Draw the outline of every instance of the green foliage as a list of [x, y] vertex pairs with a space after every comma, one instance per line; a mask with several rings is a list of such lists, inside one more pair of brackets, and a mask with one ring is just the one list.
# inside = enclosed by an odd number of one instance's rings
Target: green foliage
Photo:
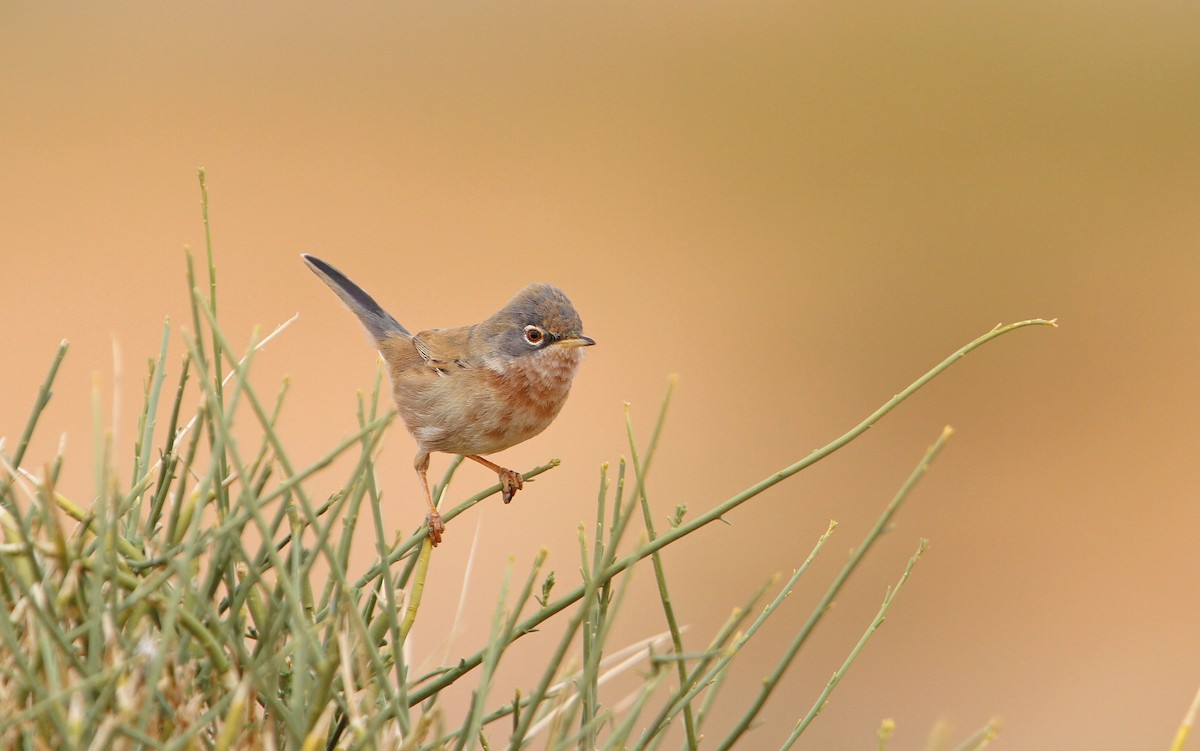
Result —
[[[167, 384], [169, 325], [157, 356], [149, 364], [132, 469], [126, 485], [116, 477], [97, 408], [95, 490], [90, 502], [78, 505], [55, 490], [64, 456], [55, 456], [39, 475], [21, 465], [67, 347], [61, 344], [14, 452], [0, 444], [0, 748], [408, 749], [521, 748], [655, 749], [673, 728], [695, 749], [718, 701], [738, 702], [720, 693], [729, 666], [777, 609], [835, 529], [832, 523], [782, 588], [773, 580], [758, 588], [696, 652], [687, 652], [659, 552], [852, 440], [923, 384], [974, 348], [1014, 328], [1052, 321], [1026, 321], [996, 330], [965, 346], [837, 441], [689, 520], [680, 505], [662, 535], [652, 527], [646, 480], [666, 413], [667, 400], [643, 453], [629, 424], [631, 462], [602, 467], [593, 533], [580, 528], [580, 581], [554, 598], [564, 584], [543, 571], [544, 550], [522, 577], [508, 570], [486, 643], [470, 656], [422, 675], [411, 675], [403, 646], [418, 612], [431, 551], [423, 526], [404, 540], [383, 528], [373, 470], [381, 438], [393, 416], [378, 375], [373, 393], [360, 401], [357, 429], [309, 466], [296, 467], [275, 428], [287, 394], [286, 381], [268, 405], [248, 377], [255, 352], [280, 329], [236, 356], [217, 318], [215, 266], [209, 241], [207, 295], [197, 288], [191, 255], [186, 260], [193, 316], [177, 381]], [[948, 429], [932, 447], [827, 590], [729, 734], [712, 742], [723, 750], [739, 742], [844, 584], [950, 435]], [[619, 650], [610, 641], [631, 570], [650, 557], [668, 630], [662, 637]], [[515, 689], [495, 685], [496, 671], [511, 644], [553, 619], [566, 623], [562, 637], [544, 651], [544, 671], [535, 685]], [[785, 748], [814, 719], [903, 586], [923, 543], [847, 660], [785, 742]], [[324, 500], [311, 498], [305, 484], [345, 454], [355, 461], [339, 492]], [[610, 701], [601, 688], [613, 673], [635, 667], [643, 683], [625, 702]], [[450, 720], [437, 701], [448, 687], [469, 682], [473, 699], [465, 717]], [[357, 575], [350, 570], [353, 542], [364, 533], [374, 542], [377, 560]], [[447, 521], [499, 490], [496, 484], [443, 514]], [[458, 464], [456, 460], [434, 494], [439, 499]], [[208, 238], [208, 207], [201, 174], [203, 217]], [[527, 479], [556, 466], [554, 461], [526, 473]], [[773, 589], [772, 599], [751, 619], [761, 600]]]

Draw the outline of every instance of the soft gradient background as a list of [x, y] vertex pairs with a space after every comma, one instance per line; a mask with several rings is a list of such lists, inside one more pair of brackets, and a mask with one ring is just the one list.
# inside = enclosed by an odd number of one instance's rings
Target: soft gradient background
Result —
[[[72, 345], [27, 464], [37, 471], [65, 432], [70, 450], [63, 491], [85, 500], [91, 490], [91, 388], [96, 373], [122, 461], [129, 457], [145, 359], [156, 352], [163, 318], [188, 322], [182, 246], [203, 249], [195, 168], [208, 168], [224, 328], [241, 341], [299, 311], [302, 318], [255, 360], [261, 389], [292, 377], [284, 430], [298, 459], [313, 459], [354, 428], [355, 390], [370, 388], [376, 360], [357, 324], [296, 257], [310, 251], [342, 267], [412, 329], [481, 320], [529, 280], [549, 280], [567, 289], [596, 340], [564, 413], [544, 435], [501, 456], [518, 469], [563, 458], [508, 508], [491, 501], [453, 524], [437, 557], [414, 644], [432, 659], [476, 650], [509, 556], [523, 569], [544, 544], [563, 583], [576, 581], [576, 524], [592, 517], [598, 464], [625, 455], [623, 401], [646, 438], [670, 372], [682, 377], [649, 489], [661, 519], [682, 501], [699, 512], [836, 437], [957, 347], [1001, 321], [1058, 316], [1060, 329], [1023, 329], [970, 356], [848, 448], [752, 502], [665, 555], [690, 647], [700, 649], [732, 607], [769, 574], [799, 565], [830, 517], [842, 523], [825, 556], [737, 668], [708, 738], [721, 737], [827, 581], [945, 423], [958, 433], [771, 701], [746, 748], [776, 748], [861, 632], [922, 535], [933, 543], [891, 613], [802, 745], [822, 749], [871, 748], [881, 718], [896, 718], [895, 749], [919, 749], [940, 720], [960, 739], [995, 714], [1006, 721], [999, 748], [1165, 748], [1200, 682], [1200, 399], [1200, 5], [1193, 2], [506, 4], [5, 3], [0, 9], [0, 314], [3, 330], [0, 434], [15, 442], [59, 339]], [[421, 517], [407, 433], [394, 425], [381, 471], [388, 524], [409, 528]], [[663, 629], [646, 573], [619, 643]], [[469, 547], [480, 523], [476, 570], [458, 634], [446, 645]], [[465, 466], [455, 487], [459, 497], [495, 479]], [[536, 661], [553, 637], [532, 635], [513, 656]], [[344, 476], [335, 470], [313, 482], [313, 493], [329, 492]], [[512, 673], [496, 694], [530, 678]]]

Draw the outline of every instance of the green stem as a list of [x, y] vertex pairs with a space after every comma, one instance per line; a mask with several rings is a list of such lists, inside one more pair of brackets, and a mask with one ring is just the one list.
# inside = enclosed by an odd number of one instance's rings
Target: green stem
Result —
[[781, 751], [788, 751], [824, 707], [830, 695], [876, 630], [882, 625], [892, 602], [908, 579], [917, 561], [927, 548], [927, 540], [922, 539], [915, 554], [910, 558], [904, 572], [895, 586], [889, 589], [879, 610], [871, 623], [847, 656], [842, 665], [829, 680], [807, 715], [799, 722], [781, 747]]
[[[633, 747], [635, 751], [639, 751], [663, 731], [678, 713], [680, 707], [685, 707], [706, 687], [723, 674], [731, 661], [790, 595], [794, 586], [818, 555], [836, 528], [838, 523], [831, 521], [802, 564], [795, 570], [776, 596], [748, 628], [744, 634], [740, 635], [721, 657], [698, 678], [694, 678], [687, 683], [687, 688], [671, 698], [645, 732], [638, 744]], [[694, 675], [701, 675], [698, 669]]]
[[[998, 337], [1023, 327], [1035, 325], [1056, 326], [1055, 320], [1033, 319], [994, 328], [956, 351], [891, 399], [853, 428], [830, 443], [791, 465], [765, 478], [691, 521], [674, 528], [641, 548], [613, 563], [605, 571], [595, 573], [601, 582], [610, 580], [639, 561], [698, 529], [723, 518], [726, 514], [762, 492], [832, 454], [869, 429], [885, 415], [934, 378], [970, 352]], [[411, 707], [435, 694], [478, 665], [482, 659], [482, 650], [466, 658], [409, 697]], [[585, 585], [579, 585], [522, 622], [516, 630], [517, 637], [535, 630], [539, 625], [584, 597]]]
[[829, 608], [842, 587], [876, 541], [888, 527], [891, 519], [946, 443], [953, 431], [947, 426], [938, 439], [927, 451], [920, 462], [877, 520], [862, 542], [853, 552], [812, 612], [803, 627], [786, 649], [769, 676], [763, 680], [763, 685], [749, 708], [718, 747], [718, 751], [727, 751], [751, 725], [798, 652]]
[[[68, 348], [68, 342], [64, 339], [59, 344], [47, 375], [39, 388], [34, 405], [12, 458], [11, 463], [14, 468], [19, 468], [32, 436], [34, 430], [53, 393], [51, 387]], [[11, 504], [8, 498], [9, 491], [16, 478], [15, 473], [0, 486], [0, 503], [4, 503], [13, 514], [18, 513], [15, 504]]]
[[[681, 633], [667, 583], [665, 571], [660, 553], [656, 551], [651, 557], [662, 608], [672, 640], [672, 645], [676, 655], [682, 655], [684, 651]], [[648, 467], [641, 467], [628, 406], [626, 412], [627, 435], [635, 474], [638, 480], [637, 485], [638, 496], [648, 537], [652, 543], [657, 537], [645, 485]], [[692, 707], [689, 701], [683, 705], [685, 735], [688, 749], [695, 751], [698, 747], [698, 740]], [[688, 674], [687, 666], [683, 660], [677, 660], [675, 666], [681, 690], [687, 688]], [[676, 383], [675, 377], [668, 381], [668, 389], [662, 405], [658, 427], [660, 429]], [[657, 443], [659, 432], [657, 428], [652, 438], [652, 446]]]

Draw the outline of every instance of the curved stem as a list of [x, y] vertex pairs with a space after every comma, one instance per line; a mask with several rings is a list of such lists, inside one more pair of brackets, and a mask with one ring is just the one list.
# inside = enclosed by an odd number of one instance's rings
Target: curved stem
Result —
[[[998, 326], [957, 350], [892, 398], [857, 425], [833, 441], [791, 465], [763, 479], [691, 521], [674, 528], [626, 556], [613, 562], [606, 570], [594, 572], [599, 584], [610, 580], [636, 563], [702, 527], [716, 521], [751, 498], [833, 453], [862, 434], [898, 405], [971, 351], [1009, 332], [1028, 326], [1057, 326], [1056, 320], [1039, 318]], [[481, 663], [484, 654], [482, 650], [466, 658], [409, 696], [410, 706], [414, 706], [435, 694]], [[539, 625], [584, 597], [585, 585], [581, 584], [533, 614], [515, 628], [511, 638], [516, 639], [536, 629]]]

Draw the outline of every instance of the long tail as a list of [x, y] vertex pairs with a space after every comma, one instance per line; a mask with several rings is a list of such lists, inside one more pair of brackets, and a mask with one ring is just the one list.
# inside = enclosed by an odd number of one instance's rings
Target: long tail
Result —
[[368, 294], [333, 266], [310, 254], [301, 254], [302, 258], [312, 271], [327, 284], [342, 301], [358, 318], [377, 343], [381, 343], [390, 336], [398, 333], [407, 337], [412, 335], [388, 313]]

